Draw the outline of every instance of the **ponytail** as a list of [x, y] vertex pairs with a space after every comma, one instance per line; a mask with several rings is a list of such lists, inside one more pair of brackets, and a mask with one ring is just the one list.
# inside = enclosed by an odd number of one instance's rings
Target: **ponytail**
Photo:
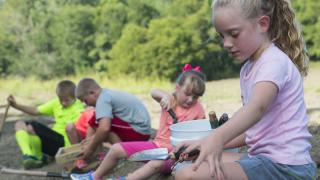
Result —
[[306, 48], [305, 43], [300, 31], [299, 25], [295, 17], [294, 11], [291, 7], [289, 0], [263, 0], [262, 7], [262, 12], [269, 16], [271, 21], [270, 20], [269, 35], [271, 40], [282, 50], [287, 54], [299, 70], [302, 76], [306, 76], [308, 71], [308, 67], [309, 59]]

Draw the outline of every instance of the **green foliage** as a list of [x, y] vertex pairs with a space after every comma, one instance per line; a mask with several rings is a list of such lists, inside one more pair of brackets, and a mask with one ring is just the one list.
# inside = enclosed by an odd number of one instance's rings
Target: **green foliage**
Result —
[[320, 5], [318, 1], [318, 0], [300, 0], [296, 1], [292, 1], [294, 7], [297, 13], [297, 17], [300, 21], [302, 25], [302, 30], [308, 49], [310, 54], [313, 59], [319, 59], [320, 55], [320, 38], [318, 34], [320, 30], [320, 19], [318, 11], [320, 9]]
[[[200, 65], [209, 79], [217, 79], [237, 75], [240, 66], [233, 63], [227, 52], [223, 50], [221, 43], [212, 29], [210, 0], [137, 0], [133, 1], [125, 0], [20, 0], [1, 1], [0, 8], [0, 75], [5, 76], [11, 75], [26, 76], [36, 76], [42, 79], [50, 79], [66, 75], [71, 75], [89, 71], [93, 69], [101, 74], [116, 75], [128, 74], [135, 78], [149, 77], [174, 80], [179, 73], [184, 64]], [[292, 1], [298, 17], [302, 24], [302, 30], [312, 59], [320, 59], [320, 38], [317, 34], [320, 28], [319, 16], [316, 12], [320, 7], [316, 0], [307, 0], [303, 1]]]
[[128, 8], [128, 20], [130, 23], [134, 23], [141, 26], [146, 27], [147, 27], [150, 21], [159, 17], [160, 15], [160, 13], [153, 7], [143, 2], [143, 0], [136, 0], [134, 1], [130, 1], [129, 0], [128, 5], [130, 8]]
[[192, 14], [197, 13], [197, 12], [205, 3], [205, 1], [193, 0], [177, 0], [173, 1], [171, 6], [169, 7], [168, 12], [167, 12], [169, 16], [177, 16], [184, 17], [189, 16]]
[[93, 66], [96, 61], [94, 58], [89, 57], [89, 52], [94, 46], [93, 35], [95, 31], [93, 23], [94, 13], [94, 9], [88, 6], [70, 5], [68, 6], [64, 6], [59, 12], [52, 20], [49, 27], [49, 32], [52, 39], [52, 47], [55, 52], [57, 52], [56, 63], [54, 68], [57, 73], [68, 74], [74, 74], [78, 70], [86, 66]]
[[96, 28], [95, 37], [94, 43], [95, 41], [95, 48], [90, 52], [90, 56], [96, 57], [101, 60], [109, 59], [108, 55], [108, 51], [112, 48], [113, 44], [117, 42], [121, 35], [122, 30], [127, 22], [127, 10], [126, 6], [123, 1], [117, 0], [106, 0], [101, 2], [100, 6], [96, 10], [96, 14], [94, 22]]
[[184, 64], [189, 63], [202, 66], [209, 79], [216, 79], [231, 75], [236, 66], [233, 65], [231, 60], [222, 49], [216, 41], [210, 42], [210, 37], [215, 35], [212, 31], [210, 23], [210, 17], [204, 15], [209, 11], [209, 4], [203, 3], [196, 13], [190, 15], [185, 17], [179, 16], [169, 16], [165, 18], [156, 19], [151, 22], [148, 28], [142, 28], [136, 25], [128, 25], [123, 32], [121, 37], [111, 51], [111, 59], [107, 65], [113, 68], [108, 68], [108, 72], [112, 74], [130, 74], [138, 78], [147, 77], [160, 77], [167, 78], [172, 80], [176, 78], [181, 71]]

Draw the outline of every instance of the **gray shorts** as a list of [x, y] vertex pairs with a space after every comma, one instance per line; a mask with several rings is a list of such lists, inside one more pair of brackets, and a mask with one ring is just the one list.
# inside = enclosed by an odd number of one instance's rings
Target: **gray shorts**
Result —
[[317, 169], [315, 163], [311, 163], [303, 165], [287, 165], [276, 163], [267, 158], [263, 156], [259, 155], [252, 157], [248, 157], [250, 156], [244, 154], [238, 162], [246, 174], [249, 180], [258, 180], [256, 179], [263, 180], [316, 180], [317, 174]]

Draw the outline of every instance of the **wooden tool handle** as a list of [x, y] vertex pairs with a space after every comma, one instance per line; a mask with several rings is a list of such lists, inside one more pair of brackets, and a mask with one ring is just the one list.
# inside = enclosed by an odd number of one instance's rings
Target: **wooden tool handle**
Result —
[[175, 124], [179, 121], [178, 120], [175, 113], [172, 109], [169, 109], [168, 112], [173, 119], [173, 124]]
[[40, 171], [21, 170], [15, 169], [6, 168], [2, 168], [1, 171], [1, 173], [12, 174], [20, 175], [33, 176], [50, 177], [66, 178], [70, 179], [69, 174], [61, 173], [52, 172]]
[[2, 168], [1, 171], [2, 173], [13, 174], [23, 175], [34, 176], [40, 176], [45, 177], [47, 176], [47, 172], [43, 171], [34, 171], [22, 170], [12, 169], [6, 168]]
[[8, 114], [9, 109], [10, 105], [11, 104], [7, 104], [6, 107], [3, 117], [0, 121], [0, 134], [1, 134], [3, 127], [4, 124], [7, 116]]

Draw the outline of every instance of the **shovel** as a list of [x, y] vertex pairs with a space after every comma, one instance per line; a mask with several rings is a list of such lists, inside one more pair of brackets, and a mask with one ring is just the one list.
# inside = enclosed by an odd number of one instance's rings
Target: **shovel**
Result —
[[[167, 149], [168, 148], [159, 148], [147, 150], [142, 151], [135, 153], [128, 158], [129, 161], [139, 161], [158, 160], [168, 160], [170, 159], [175, 161], [179, 160], [181, 153], [187, 148], [183, 147], [176, 152], [174, 153], [169, 153]], [[191, 157], [199, 155], [200, 151], [197, 149], [195, 149], [193, 150], [186, 155], [189, 157]]]

